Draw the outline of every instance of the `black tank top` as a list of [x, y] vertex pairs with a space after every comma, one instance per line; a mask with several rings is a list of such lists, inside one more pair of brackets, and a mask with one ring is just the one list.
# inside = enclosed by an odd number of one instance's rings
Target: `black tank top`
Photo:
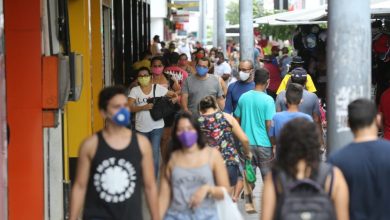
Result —
[[98, 139], [98, 144], [96, 154], [92, 160], [85, 203], [83, 219], [116, 220], [138, 220], [142, 219], [141, 191], [142, 179], [142, 171], [141, 164], [142, 156], [136, 136], [136, 132], [132, 132], [131, 144], [123, 150], [115, 150], [109, 146], [107, 142], [103, 139], [102, 131], [97, 133]]

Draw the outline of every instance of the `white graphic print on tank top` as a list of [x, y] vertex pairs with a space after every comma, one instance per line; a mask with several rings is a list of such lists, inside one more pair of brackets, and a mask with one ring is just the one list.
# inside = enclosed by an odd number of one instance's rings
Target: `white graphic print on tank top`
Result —
[[137, 177], [136, 176], [136, 172], [132, 164], [128, 161], [124, 159], [117, 159], [111, 156], [111, 158], [104, 160], [97, 166], [95, 175], [94, 176], [94, 185], [98, 193], [100, 198], [104, 200], [108, 203], [115, 203], [122, 202], [130, 198], [134, 191], [136, 185], [135, 181]]

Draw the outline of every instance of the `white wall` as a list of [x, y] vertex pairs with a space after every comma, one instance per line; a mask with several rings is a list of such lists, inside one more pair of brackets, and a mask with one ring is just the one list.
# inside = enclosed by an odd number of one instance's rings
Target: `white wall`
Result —
[[[151, 33], [151, 37], [152, 39], [155, 35], [159, 35], [160, 36], [160, 40], [163, 41], [164, 39], [164, 18], [151, 18]], [[149, 40], [151, 40], [150, 38]]]
[[151, 12], [151, 38], [152, 38], [156, 35], [160, 35], [160, 40], [163, 41], [164, 39], [164, 20], [167, 16], [167, 9], [168, 5], [166, 0], [150, 0]]

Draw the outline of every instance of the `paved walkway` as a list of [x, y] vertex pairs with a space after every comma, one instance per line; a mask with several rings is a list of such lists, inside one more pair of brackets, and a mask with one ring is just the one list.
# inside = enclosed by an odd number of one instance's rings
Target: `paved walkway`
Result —
[[257, 213], [251, 214], [247, 214], [245, 211], [245, 201], [242, 199], [239, 200], [238, 205], [239, 208], [242, 213], [245, 220], [259, 220], [261, 211], [260, 209], [261, 205], [261, 196], [263, 185], [262, 178], [260, 174], [260, 170], [258, 169], [256, 173], [257, 175], [257, 179], [253, 193], [253, 199], [255, 207], [257, 211]]

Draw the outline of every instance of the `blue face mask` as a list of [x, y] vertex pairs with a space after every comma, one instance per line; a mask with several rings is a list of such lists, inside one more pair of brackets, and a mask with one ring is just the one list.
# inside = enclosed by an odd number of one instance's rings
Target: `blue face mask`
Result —
[[208, 72], [209, 69], [207, 67], [197, 66], [196, 67], [196, 72], [197, 72], [199, 76], [205, 76]]
[[131, 116], [130, 111], [126, 108], [121, 108], [112, 118], [112, 119], [114, 122], [116, 124], [120, 126], [128, 126], [130, 122]]

